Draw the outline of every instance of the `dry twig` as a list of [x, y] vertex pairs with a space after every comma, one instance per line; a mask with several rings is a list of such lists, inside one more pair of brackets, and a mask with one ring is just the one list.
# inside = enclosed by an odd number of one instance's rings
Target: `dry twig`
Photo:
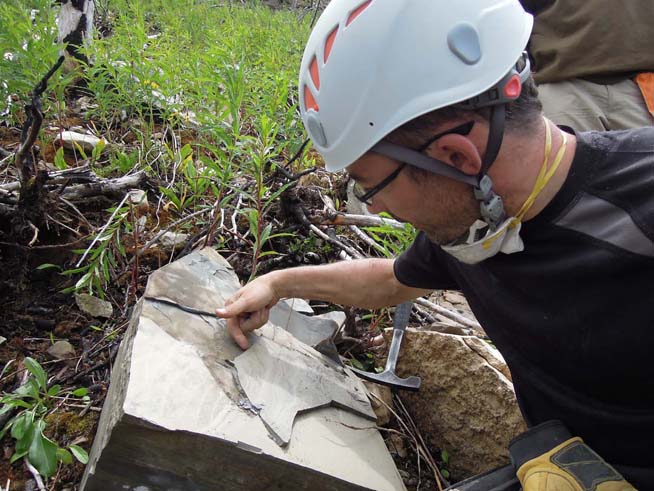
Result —
[[328, 209], [324, 216], [318, 220], [320, 225], [353, 225], [367, 227], [376, 227], [385, 225], [402, 230], [404, 229], [404, 224], [393, 219], [384, 218], [379, 216], [365, 215], [345, 214]]
[[475, 321], [469, 319], [457, 313], [438, 305], [423, 298], [418, 298], [415, 302], [422, 306], [430, 309], [441, 315], [462, 325], [473, 329], [477, 331], [483, 331], [483, 329], [479, 323]]
[[30, 473], [31, 473], [35, 480], [39, 490], [42, 491], [46, 491], [42, 478], [37, 469], [31, 464], [27, 458], [25, 456], [24, 460], [27, 467]]
[[321, 238], [335, 245], [340, 248], [352, 257], [356, 259], [362, 259], [365, 257], [363, 255], [354, 249], [346, 245], [337, 239], [331, 237], [327, 234], [323, 232], [315, 225], [311, 224], [310, 229], [317, 235]]

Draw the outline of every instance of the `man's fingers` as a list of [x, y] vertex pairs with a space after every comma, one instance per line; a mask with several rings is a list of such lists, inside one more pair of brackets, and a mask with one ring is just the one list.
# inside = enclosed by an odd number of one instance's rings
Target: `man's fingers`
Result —
[[249, 345], [246, 334], [260, 327], [268, 321], [270, 308], [276, 302], [272, 301], [271, 295], [267, 288], [259, 288], [253, 283], [240, 290], [226, 300], [224, 306], [215, 310], [216, 315], [220, 318], [226, 319], [227, 328], [230, 335], [239, 346], [243, 349], [247, 349]]
[[250, 332], [260, 327], [267, 322], [269, 315], [269, 309], [265, 309], [252, 313], [249, 317], [241, 319], [240, 323], [240, 327], [243, 332]]
[[249, 347], [249, 343], [246, 336], [240, 327], [240, 323], [238, 318], [229, 318], [227, 321], [227, 329], [230, 335], [238, 345], [241, 349], [245, 350]]
[[242, 297], [237, 298], [239, 299], [234, 300], [230, 299], [226, 301], [224, 307], [216, 309], [216, 316], [223, 318], [232, 318], [241, 314], [248, 311], [248, 302]]
[[249, 347], [249, 343], [246, 334], [260, 327], [268, 321], [270, 309], [267, 308], [253, 313], [246, 317], [245, 316], [231, 317], [226, 319], [227, 329], [230, 335], [239, 346], [240, 347], [245, 350]]

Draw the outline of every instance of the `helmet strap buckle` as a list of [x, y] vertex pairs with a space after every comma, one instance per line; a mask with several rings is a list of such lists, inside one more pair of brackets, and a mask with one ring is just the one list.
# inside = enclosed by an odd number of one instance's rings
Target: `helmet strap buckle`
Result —
[[504, 220], [506, 215], [504, 208], [502, 199], [492, 188], [493, 184], [491, 179], [488, 175], [484, 175], [479, 182], [478, 186], [474, 187], [474, 196], [479, 201], [481, 217], [489, 226], [494, 231]]

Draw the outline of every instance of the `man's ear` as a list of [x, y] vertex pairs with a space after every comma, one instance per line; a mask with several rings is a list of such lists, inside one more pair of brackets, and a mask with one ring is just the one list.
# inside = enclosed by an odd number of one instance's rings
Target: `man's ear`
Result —
[[454, 134], [449, 134], [440, 138], [429, 147], [426, 153], [431, 156], [451, 165], [463, 173], [470, 175], [476, 175], [481, 171], [482, 159], [480, 153], [476, 146], [470, 139], [465, 136]]

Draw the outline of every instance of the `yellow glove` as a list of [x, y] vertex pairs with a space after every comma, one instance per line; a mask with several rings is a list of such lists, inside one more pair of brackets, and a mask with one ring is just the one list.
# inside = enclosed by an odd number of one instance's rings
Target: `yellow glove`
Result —
[[615, 469], [606, 462], [578, 437], [571, 438], [567, 430], [559, 421], [551, 421], [535, 427], [513, 440], [509, 446], [511, 458], [524, 491], [637, 491]]

